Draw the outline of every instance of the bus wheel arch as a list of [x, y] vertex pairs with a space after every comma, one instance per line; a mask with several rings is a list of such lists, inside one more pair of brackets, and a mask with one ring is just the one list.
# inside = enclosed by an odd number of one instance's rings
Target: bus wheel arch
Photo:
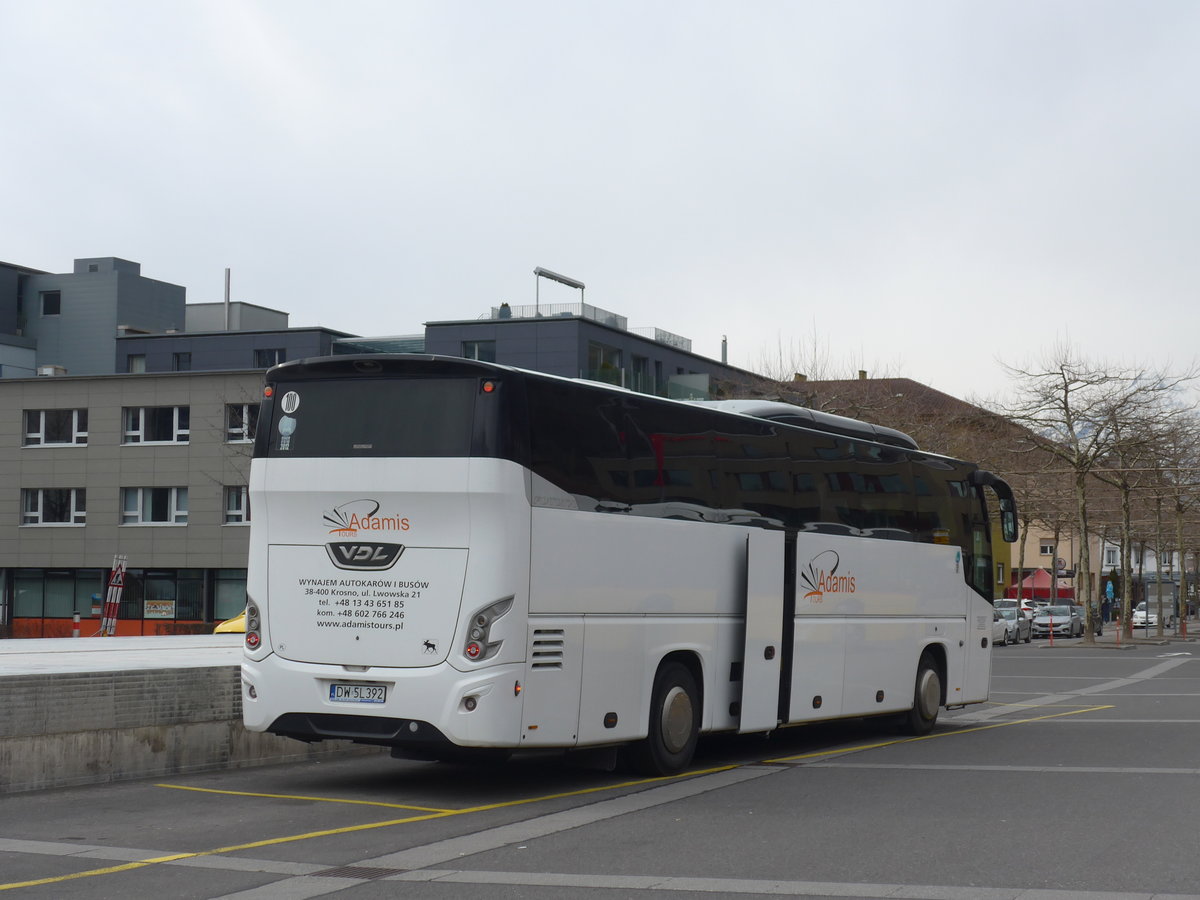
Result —
[[690, 764], [696, 747], [703, 711], [702, 675], [698, 659], [693, 654], [681, 652], [668, 655], [659, 664], [653, 681], [648, 717], [647, 737], [630, 747], [629, 759], [634, 769], [643, 774], [660, 776], [677, 774]]
[[946, 701], [946, 662], [944, 650], [940, 645], [930, 645], [922, 651], [918, 664], [914, 686], [913, 705], [904, 718], [904, 731], [914, 735], [924, 735], [931, 732], [935, 724], [941, 707]]

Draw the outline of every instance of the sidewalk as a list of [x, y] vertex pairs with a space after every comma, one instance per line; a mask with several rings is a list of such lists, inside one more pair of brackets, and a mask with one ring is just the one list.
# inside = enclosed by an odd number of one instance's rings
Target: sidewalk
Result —
[[153, 669], [198, 668], [220, 666], [239, 666], [242, 659], [243, 634], [221, 634], [215, 635], [10, 639], [0, 640], [0, 677], [40, 674], [133, 671]]
[[[1094, 643], [1089, 645], [1083, 638], [1055, 638], [1052, 646], [1056, 649], [1062, 647], [1068, 648], [1089, 646], [1114, 650], [1129, 649], [1140, 646], [1154, 646], [1189, 645], [1200, 640], [1200, 623], [1191, 620], [1187, 624], [1187, 637], [1175, 633], [1179, 629], [1164, 629], [1163, 637], [1159, 637], [1156, 626], [1151, 626], [1149, 630], [1143, 627], [1134, 628], [1132, 638], [1126, 637], [1115, 623], [1104, 624], [1103, 634], [1094, 638]], [[1051, 647], [1049, 639], [1038, 638], [1043, 647]]]

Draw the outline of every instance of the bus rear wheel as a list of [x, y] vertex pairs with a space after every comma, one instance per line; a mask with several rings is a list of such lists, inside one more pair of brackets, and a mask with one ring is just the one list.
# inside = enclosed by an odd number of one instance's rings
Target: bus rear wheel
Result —
[[669, 662], [661, 667], [656, 676], [651, 700], [647, 737], [631, 748], [630, 759], [635, 770], [646, 775], [671, 775], [680, 772], [691, 762], [698, 739], [701, 707], [696, 682], [690, 670], [680, 662]]
[[906, 732], [915, 735], [924, 735], [932, 732], [940, 709], [942, 688], [940, 671], [931, 654], [927, 652], [921, 655], [915, 683], [913, 706], [906, 716], [904, 724]]

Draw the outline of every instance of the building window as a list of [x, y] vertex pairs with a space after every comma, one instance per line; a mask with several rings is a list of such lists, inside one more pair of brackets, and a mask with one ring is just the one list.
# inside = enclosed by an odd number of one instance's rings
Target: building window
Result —
[[102, 595], [106, 573], [96, 569], [68, 569], [62, 570], [31, 568], [12, 569], [13, 577], [13, 617], [46, 618], [70, 618], [76, 611], [83, 615], [98, 614], [97, 598]]
[[141, 354], [132, 354], [127, 357], [127, 373], [140, 374], [146, 372], [146, 362], [145, 355]]
[[99, 270], [99, 265], [94, 263], [88, 264], [88, 273], [97, 273]]
[[254, 351], [255, 357], [255, 367], [260, 368], [267, 368], [285, 361], [285, 349], [277, 348], [275, 349], [257, 349]]
[[86, 445], [88, 441], [88, 409], [51, 409], [49, 410], [24, 410], [25, 427], [24, 446], [67, 445]]
[[184, 487], [135, 487], [122, 489], [122, 525], [155, 524], [186, 524], [188, 519], [188, 489]]
[[61, 311], [61, 292], [57, 290], [52, 291], [44, 291], [40, 292], [41, 306], [41, 312], [42, 316], [59, 316]]
[[214, 585], [214, 620], [220, 621], [234, 617], [246, 607], [246, 589], [247, 573], [245, 569], [217, 569]]
[[588, 357], [586, 378], [620, 386], [624, 386], [624, 373], [622, 369], [622, 351], [618, 348], [593, 341], [588, 341]]
[[224, 491], [225, 495], [225, 507], [224, 520], [226, 524], [243, 524], [250, 522], [250, 510], [248, 500], [248, 488], [244, 486], [226, 486]]
[[190, 415], [188, 406], [175, 407], [124, 407], [124, 426], [123, 443], [188, 443], [190, 435], [189, 428]]
[[86, 491], [82, 488], [44, 488], [42, 489], [22, 489], [22, 525], [86, 525]]
[[650, 360], [646, 356], [632, 355], [631, 360], [630, 385], [626, 385], [633, 390], [641, 393], [654, 394], [655, 386], [650, 374]]
[[255, 437], [260, 407], [258, 403], [226, 404], [226, 442], [248, 442], [253, 441]]
[[496, 362], [496, 340], [481, 340], [479, 341], [462, 341], [462, 358], [490, 362]]
[[173, 354], [172, 367], [173, 371], [190, 371], [192, 366], [192, 354], [189, 352], [177, 352]]
[[1107, 567], [1115, 567], [1119, 565], [1119, 548], [1111, 547], [1105, 547], [1105, 554], [1104, 565]]
[[998, 562], [996, 565], [996, 584], [1004, 584], [1004, 563]]
[[1055, 547], [1054, 543], [1042, 541], [1040, 544], [1040, 555], [1045, 556], [1053, 556], [1054, 554]]

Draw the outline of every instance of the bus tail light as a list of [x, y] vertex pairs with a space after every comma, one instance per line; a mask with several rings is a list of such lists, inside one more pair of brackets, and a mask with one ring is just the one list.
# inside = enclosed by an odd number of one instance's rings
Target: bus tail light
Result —
[[494, 622], [511, 609], [514, 597], [508, 597], [479, 610], [472, 615], [466, 641], [463, 647], [463, 653], [470, 661], [478, 661], [490, 658], [498, 652], [502, 644], [501, 640], [491, 640], [491, 628]]
[[255, 650], [261, 645], [261, 620], [260, 613], [256, 605], [252, 603], [248, 603], [246, 609], [246, 628], [245, 645], [248, 650]]

